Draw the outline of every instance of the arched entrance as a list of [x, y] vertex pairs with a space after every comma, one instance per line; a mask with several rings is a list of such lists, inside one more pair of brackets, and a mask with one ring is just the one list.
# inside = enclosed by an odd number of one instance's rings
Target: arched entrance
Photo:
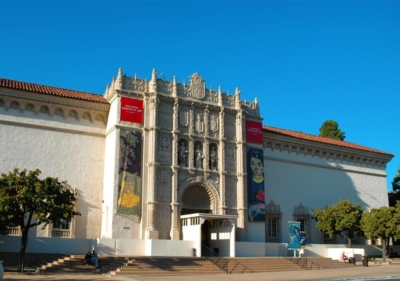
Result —
[[196, 213], [213, 213], [214, 198], [210, 190], [200, 183], [193, 183], [184, 190], [181, 197], [181, 215], [184, 215]]

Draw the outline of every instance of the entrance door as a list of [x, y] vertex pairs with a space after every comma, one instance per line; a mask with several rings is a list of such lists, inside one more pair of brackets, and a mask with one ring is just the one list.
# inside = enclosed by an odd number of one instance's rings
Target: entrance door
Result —
[[207, 220], [205, 220], [203, 224], [201, 226], [201, 243], [202, 253], [201, 251], [202, 256], [212, 256], [214, 255], [213, 251], [210, 247], [211, 233], [211, 223]]

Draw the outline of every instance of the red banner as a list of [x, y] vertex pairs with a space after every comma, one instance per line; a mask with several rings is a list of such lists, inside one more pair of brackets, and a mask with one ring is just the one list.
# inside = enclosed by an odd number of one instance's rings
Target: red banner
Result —
[[246, 141], [249, 142], [260, 144], [264, 143], [263, 142], [263, 134], [262, 123], [260, 122], [248, 120], [246, 120]]
[[136, 123], [143, 124], [143, 100], [133, 99], [131, 98], [121, 97], [121, 107], [120, 120], [123, 121]]

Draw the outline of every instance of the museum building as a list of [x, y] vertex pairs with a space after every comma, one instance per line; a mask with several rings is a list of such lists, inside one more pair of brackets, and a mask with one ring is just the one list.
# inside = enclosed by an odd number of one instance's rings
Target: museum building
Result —
[[[342, 243], [341, 238], [324, 236], [315, 226], [311, 210], [335, 203], [340, 199], [348, 199], [368, 209], [388, 205], [385, 165], [393, 158], [392, 154], [348, 142], [263, 125], [257, 97], [252, 101], [241, 100], [238, 87], [234, 94], [223, 93], [220, 86], [216, 91], [207, 87], [204, 79], [197, 73], [193, 74], [187, 84], [161, 79], [154, 68], [149, 80], [126, 76], [120, 68], [117, 75], [107, 87], [103, 96], [48, 86], [0, 78], [0, 173], [6, 173], [16, 167], [29, 170], [40, 169], [43, 176], [58, 177], [79, 193], [76, 208], [81, 214], [71, 221], [65, 221], [30, 231], [32, 236], [84, 239], [98, 239], [106, 244], [116, 240], [151, 241], [165, 240], [192, 241], [188, 248], [196, 248], [200, 254], [203, 246], [210, 249], [220, 249], [222, 254], [234, 256], [246, 251], [244, 242], [271, 244], [288, 243], [288, 221], [299, 222], [300, 231], [306, 235], [308, 244]], [[10, 235], [19, 235], [18, 229], [10, 229]], [[362, 238], [355, 237], [354, 242], [363, 243]]]

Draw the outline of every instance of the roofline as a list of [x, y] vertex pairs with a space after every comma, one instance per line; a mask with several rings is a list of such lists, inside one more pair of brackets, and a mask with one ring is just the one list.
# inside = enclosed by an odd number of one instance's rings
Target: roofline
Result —
[[56, 87], [39, 84], [26, 82], [15, 80], [3, 78], [0, 77], [0, 87], [10, 89], [36, 93], [62, 97], [88, 101], [98, 103], [109, 104], [107, 100], [101, 95], [85, 92]]
[[277, 128], [276, 127], [268, 126], [263, 125], [263, 131], [269, 133], [278, 134], [300, 139], [321, 143], [326, 144], [359, 150], [364, 151], [376, 153], [392, 157], [394, 157], [394, 155], [390, 153], [363, 146], [349, 142], [344, 141], [331, 138], [318, 136], [304, 133], [300, 132]]

